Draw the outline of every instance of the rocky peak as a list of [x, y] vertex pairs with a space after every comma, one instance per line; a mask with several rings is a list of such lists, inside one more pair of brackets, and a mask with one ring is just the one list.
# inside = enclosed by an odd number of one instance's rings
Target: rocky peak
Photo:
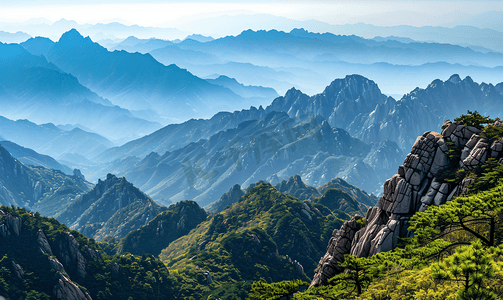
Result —
[[79, 169], [74, 169], [73, 171], [73, 175], [75, 178], [79, 178], [85, 181], [85, 177], [84, 176]]
[[58, 43], [63, 44], [69, 46], [80, 44], [84, 41], [91, 41], [89, 37], [84, 38], [75, 28], [73, 28], [62, 35], [59, 40]]
[[459, 75], [458, 74], [454, 74], [446, 81], [456, 84], [461, 82], [461, 79]]
[[[349, 236], [353, 239], [332, 238], [329, 243], [327, 253], [320, 261], [318, 269], [311, 285], [323, 285], [333, 274], [332, 270], [338, 270], [338, 264], [345, 254], [351, 254], [361, 257], [369, 256], [382, 252], [389, 251], [396, 247], [399, 239], [412, 236], [408, 229], [409, 221], [413, 214], [424, 211], [431, 205], [440, 205], [465, 191], [467, 183], [466, 179], [458, 184], [442, 181], [441, 172], [451, 166], [456, 165], [467, 170], [471, 170], [485, 162], [488, 158], [503, 159], [503, 138], [488, 144], [480, 135], [480, 129], [457, 122], [446, 121], [442, 126], [442, 133], [429, 131], [418, 137], [411, 150], [398, 170], [397, 174], [385, 182], [383, 194], [376, 206], [369, 209], [366, 215], [366, 225], [355, 233], [351, 221], [347, 221], [337, 233], [337, 237]], [[462, 150], [460, 158], [456, 161], [451, 161], [448, 155], [450, 149], [447, 142], [451, 142]], [[347, 246], [350, 240], [351, 246]]]
[[240, 184], [235, 184], [230, 190], [222, 195], [220, 199], [212, 203], [206, 207], [204, 208], [210, 213], [218, 213], [224, 210], [227, 206], [232, 204], [238, 202], [240, 199], [245, 193], [241, 188]]

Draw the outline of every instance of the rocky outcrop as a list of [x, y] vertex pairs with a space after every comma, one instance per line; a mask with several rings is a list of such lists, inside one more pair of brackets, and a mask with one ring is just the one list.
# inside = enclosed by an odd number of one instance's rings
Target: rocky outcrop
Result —
[[40, 251], [44, 254], [53, 255], [52, 250], [50, 246], [46, 236], [42, 229], [39, 229], [37, 232], [37, 243]]
[[87, 262], [84, 256], [79, 249], [80, 245], [75, 238], [70, 232], [65, 232], [62, 236], [62, 238], [57, 245], [56, 253], [63, 265], [69, 267], [76, 268], [76, 272], [79, 277], [84, 278], [87, 274], [86, 268]]
[[19, 279], [22, 280], [24, 279], [24, 271], [22, 267], [13, 260], [12, 261], [12, 267], [14, 275]]
[[245, 193], [241, 188], [240, 184], [235, 184], [230, 190], [222, 195], [220, 199], [212, 203], [205, 207], [206, 210], [210, 213], [218, 213], [224, 210], [228, 205], [232, 205], [234, 203], [238, 202], [239, 200]]
[[89, 294], [83, 291], [74, 283], [66, 276], [63, 273], [59, 272], [57, 276], [58, 276], [58, 284], [54, 287], [53, 292], [57, 299], [68, 300], [92, 300]]
[[[408, 231], [409, 220], [414, 213], [424, 211], [431, 205], [440, 205], [465, 192], [472, 179], [467, 178], [456, 184], [444, 181], [445, 171], [458, 167], [470, 170], [482, 164], [490, 157], [500, 159], [503, 155], [503, 138], [489, 143], [479, 135], [481, 130], [472, 126], [466, 126], [460, 121], [454, 122], [446, 121], [442, 126], [442, 134], [429, 131], [416, 139], [411, 151], [406, 157], [403, 164], [398, 169], [398, 173], [385, 182], [383, 193], [376, 207], [369, 208], [365, 219], [366, 225], [355, 232], [356, 224], [354, 218], [344, 223], [340, 230], [336, 230], [334, 236], [330, 241], [325, 255], [321, 259], [313, 280], [310, 286], [324, 285], [330, 277], [341, 271], [338, 263], [342, 261], [344, 254], [352, 254], [358, 257], [365, 257], [391, 250], [397, 246], [399, 239], [412, 236], [412, 232]], [[457, 151], [461, 155], [449, 155]], [[502, 123], [497, 118], [496, 125]]]
[[78, 231], [89, 237], [101, 240], [108, 236], [114, 236], [117, 238], [123, 238], [129, 231], [134, 230], [147, 223], [166, 208], [160, 206], [123, 177], [119, 178], [111, 174], [107, 174], [106, 180], [99, 179], [95, 187], [87, 193], [80, 195], [64, 210], [55, 217], [60, 221], [67, 224], [72, 224], [70, 228]]
[[18, 236], [20, 235], [22, 224], [22, 219], [19, 217], [14, 216], [10, 214], [7, 214], [2, 211], [0, 214], [0, 235], [4, 237], [11, 236], [9, 235]]
[[311, 286], [316, 286], [325, 285], [328, 279], [341, 272], [342, 268], [336, 263], [344, 261], [344, 254], [348, 254], [350, 252], [354, 237], [361, 227], [359, 220], [363, 219], [360, 215], [355, 215], [350, 220], [345, 222], [339, 230], [335, 229], [333, 233], [328, 245], [326, 254], [321, 258], [312, 281]]
[[308, 186], [304, 183], [299, 175], [291, 176], [288, 180], [284, 180], [274, 186], [280, 192], [288, 194], [297, 198], [300, 200], [307, 200], [313, 196], [317, 197], [321, 195], [316, 188]]

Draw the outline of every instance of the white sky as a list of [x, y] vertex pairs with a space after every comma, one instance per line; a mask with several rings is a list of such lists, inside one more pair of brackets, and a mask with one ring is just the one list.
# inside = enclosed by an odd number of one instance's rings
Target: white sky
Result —
[[432, 1], [384, 0], [370, 1], [364, 0], [342, 1], [335, 0], [307, 1], [303, 0], [291, 1], [282, 0], [270, 1], [178, 1], [115, 1], [111, 0], [71, 1], [56, 0], [40, 2], [32, 0], [20, 0], [12, 1], [0, 0], [0, 21], [5, 22], [26, 21], [33, 18], [45, 18], [51, 21], [56, 21], [62, 18], [69, 20], [74, 20], [81, 24], [86, 23], [108, 22], [118, 20], [128, 24], [136, 24], [144, 26], [166, 26], [175, 27], [178, 22], [182, 22], [189, 18], [201, 18], [205, 16], [215, 16], [224, 14], [253, 13], [263, 13], [286, 17], [298, 20], [304, 20], [315, 19], [332, 24], [341, 24], [362, 22], [385, 26], [400, 25], [407, 25], [420, 26], [430, 25], [434, 26], [446, 24], [488, 11], [503, 11], [503, 1]]

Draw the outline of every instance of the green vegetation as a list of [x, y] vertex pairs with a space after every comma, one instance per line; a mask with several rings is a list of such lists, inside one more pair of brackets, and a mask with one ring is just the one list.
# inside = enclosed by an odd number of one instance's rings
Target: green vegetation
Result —
[[[357, 258], [348, 254], [341, 265], [346, 271], [329, 279], [329, 285], [311, 288], [305, 291], [289, 290], [292, 299], [462, 299], [503, 299], [503, 178], [503, 166], [494, 159], [489, 159], [481, 167], [469, 172], [456, 172], [457, 176], [473, 178], [474, 182], [470, 186], [469, 192], [440, 206], [431, 206], [424, 212], [414, 214], [410, 221], [410, 228], [415, 234], [414, 238], [401, 241], [403, 246], [392, 251], [375, 255], [369, 258]], [[251, 294], [258, 299], [273, 299], [278, 287], [295, 287], [292, 281], [277, 283], [254, 283]]]
[[[213, 215], [199, 225], [188, 234], [171, 243], [160, 255], [160, 259], [166, 264], [171, 273], [176, 273], [182, 283], [180, 294], [197, 299], [204, 299], [208, 297], [224, 299], [246, 299], [254, 281], [269, 282], [280, 280], [301, 280], [308, 281], [325, 249], [334, 228], [340, 227], [345, 219], [350, 216], [341, 211], [331, 211], [326, 206], [310, 201], [301, 201], [285, 194], [281, 193], [268, 183], [261, 182], [247, 192], [239, 202], [233, 204], [221, 213]], [[202, 272], [197, 270], [196, 266], [209, 271], [212, 277], [212, 284], [207, 284]], [[300, 268], [302, 264], [304, 274]]]
[[166, 248], [171, 242], [188, 233], [200, 223], [206, 219], [207, 215], [205, 211], [194, 201], [182, 201], [169, 207], [168, 210], [159, 214], [147, 224], [136, 230], [131, 231], [122, 239], [117, 247], [119, 252], [127, 252], [138, 255], [145, 253], [149, 253], [155, 255], [159, 255], [162, 249]]
[[[88, 292], [93, 299], [154, 299], [174, 299], [176, 295], [176, 278], [170, 275], [163, 263], [158, 259], [150, 255], [135, 256], [128, 254], [110, 256], [102, 252], [99, 244], [76, 231], [71, 230], [53, 218], [42, 217], [37, 213], [30, 212], [23, 208], [8, 207], [2, 206], [1, 210], [10, 215], [22, 218], [22, 225], [20, 235], [4, 237], [0, 235], [0, 253], [4, 254], [0, 260], [0, 294], [8, 299], [55, 299], [53, 289], [57, 283], [56, 271], [51, 266], [49, 262], [49, 255], [41, 253], [37, 240], [37, 230], [42, 229], [46, 236], [53, 253], [53, 257], [63, 263], [65, 268], [64, 272], [84, 291]], [[79, 244], [79, 250], [87, 262], [85, 277], [80, 276], [77, 271], [76, 262], [72, 260], [65, 262], [65, 256], [70, 258], [65, 237], [68, 231]], [[12, 261], [21, 266], [24, 272], [24, 278], [15, 277], [12, 267]], [[91, 249], [99, 250], [98, 255], [93, 258]], [[0, 216], [0, 225], [5, 217]]]
[[311, 200], [316, 203], [321, 204], [333, 211], [341, 211], [347, 213], [348, 215], [352, 215], [356, 214], [365, 215], [367, 208], [366, 206], [360, 203], [353, 198], [347, 193], [342, 190], [335, 188], [327, 188], [321, 197], [315, 197]]
[[487, 125], [482, 129], [481, 136], [483, 138], [489, 143], [491, 143], [496, 140], [501, 139], [503, 136], [503, 125]]
[[494, 123], [494, 120], [489, 118], [490, 117], [485, 117], [481, 115], [476, 111], [472, 112], [468, 110], [467, 114], [461, 115], [460, 117], [456, 118], [455, 117], [455, 121], [462, 121], [464, 125], [468, 126], [472, 126], [477, 128], [479, 129], [483, 129], [483, 125], [481, 124], [485, 124]]

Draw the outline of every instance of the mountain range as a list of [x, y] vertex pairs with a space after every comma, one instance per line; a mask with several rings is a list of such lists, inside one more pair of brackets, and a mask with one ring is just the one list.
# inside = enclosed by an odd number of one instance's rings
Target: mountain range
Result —
[[79, 78], [79, 82], [101, 95], [107, 98], [116, 105], [132, 110], [148, 110], [156, 112], [163, 118], [172, 121], [177, 120], [182, 121], [194, 116], [207, 117], [222, 110], [232, 110], [243, 105], [244, 99], [226, 88], [211, 84], [174, 65], [166, 66], [158, 62], [148, 54], [130, 53], [123, 51], [110, 52], [99, 44], [93, 42], [89, 37], [85, 38], [76, 30], [74, 29], [64, 33], [45, 55], [48, 60], [63, 70]]
[[[501, 111], [502, 95], [498, 90], [500, 85], [474, 83], [469, 77], [462, 80], [458, 75], [453, 75], [446, 81], [436, 80], [424, 89], [418, 88], [398, 101], [383, 94], [373, 81], [358, 75], [351, 75], [334, 81], [320, 94], [309, 96], [294, 88], [289, 90], [284, 96], [276, 98], [267, 108], [253, 108], [232, 113], [220, 113], [208, 120], [191, 120], [181, 124], [171, 125], [142, 138], [105, 151], [94, 159], [103, 162], [99, 172], [112, 172], [124, 176], [158, 200], [179, 201], [185, 199], [194, 199], [204, 206], [216, 200], [236, 183], [244, 187], [257, 180], [266, 180], [275, 184], [298, 173], [307, 184], [316, 186], [328, 182], [331, 178], [340, 177], [371, 192], [378, 192], [383, 182], [380, 176], [386, 172], [393, 172], [397, 157], [414, 142], [416, 134], [433, 125], [438, 126], [442, 119], [452, 118], [458, 113], [478, 109], [482, 114], [494, 115]], [[303, 144], [306, 133], [311, 139], [314, 135], [324, 137], [298, 151], [298, 143]], [[282, 121], [274, 121], [272, 126], [268, 122], [276, 118]], [[453, 111], [452, 115], [445, 115], [445, 111]], [[332, 147], [325, 143], [335, 143]]]
[[74, 199], [70, 203], [64, 210], [59, 210], [53, 215], [62, 222], [90, 237], [100, 240], [106, 237], [111, 237], [122, 238], [131, 231], [136, 229], [146, 224], [166, 208], [160, 206], [137, 188], [123, 178], [118, 178], [112, 174], [108, 174], [105, 180], [99, 180], [92, 190], [84, 194], [79, 195]]
[[[201, 77], [211, 76], [215, 74], [227, 75], [247, 84], [258, 85], [271, 85], [281, 93], [293, 86], [301, 86], [306, 93], [315, 93], [335, 77], [350, 74], [359, 74], [372, 78], [380, 78], [380, 84], [387, 94], [403, 94], [407, 91], [428, 83], [432, 77], [448, 76], [454, 73], [470, 75], [480, 81], [494, 82], [494, 80], [503, 81], [501, 74], [501, 61], [503, 54], [493, 51], [479, 52], [467, 47], [449, 44], [384, 39], [380, 40], [368, 39], [353, 35], [337, 35], [327, 32], [322, 34], [299, 29], [294, 29], [288, 32], [273, 30], [267, 31], [261, 30], [257, 31], [247, 30], [233, 36], [229, 36], [202, 43], [192, 40], [186, 40], [178, 44], [154, 50], [150, 52], [156, 59], [165, 64], [174, 63]], [[231, 63], [239, 64], [239, 68], [233, 67]], [[405, 78], [414, 78], [413, 83]], [[254, 65], [254, 69], [250, 68], [247, 64]], [[243, 67], [247, 67], [247, 72], [243, 72]], [[397, 77], [397, 72], [403, 75]]]
[[[160, 154], [153, 152], [124, 173], [126, 177], [161, 203], [167, 200], [175, 202], [185, 199], [193, 199], [203, 206], [215, 201], [235, 183], [245, 186], [264, 178], [275, 183], [299, 173], [309, 185], [320, 185], [331, 179], [339, 176], [352, 183], [356, 183], [372, 191], [378, 186], [383, 169], [379, 171], [363, 161], [372, 151], [381, 151], [390, 160], [395, 159], [400, 151], [398, 147], [393, 148], [373, 147], [359, 140], [350, 137], [348, 133], [341, 129], [332, 128], [321, 116], [299, 119], [291, 118], [284, 112], [273, 112], [257, 120], [245, 121], [234, 128], [218, 132], [207, 139], [201, 139], [178, 149]], [[384, 172], [394, 172], [388, 169]]]
[[68, 175], [73, 175], [73, 170], [67, 166], [58, 162], [53, 158], [47, 155], [42, 155], [31, 149], [20, 146], [12, 142], [8, 141], [0, 141], [0, 145], [5, 149], [15, 158], [26, 165], [43, 167], [49, 169], [59, 170]]
[[0, 75], [0, 102], [2, 106], [2, 115], [11, 119], [28, 119], [33, 122], [40, 123], [72, 124], [79, 123], [109, 138], [119, 140], [127, 138], [131, 139], [150, 132], [161, 127], [159, 123], [151, 122], [134, 117], [129, 111], [113, 105], [108, 101], [80, 84], [79, 80], [73, 76], [64, 72], [53, 64], [48, 62], [44, 57], [31, 54], [20, 45], [14, 44], [0, 44], [0, 65], [4, 71]]
[[46, 215], [51, 215], [55, 212], [68, 206], [77, 195], [87, 192], [93, 186], [83, 178], [79, 171], [75, 170], [72, 176], [65, 174], [58, 170], [46, 169], [42, 167], [30, 166], [25, 165], [17, 160], [4, 148], [0, 145], [0, 203], [3, 205], [14, 205], [20, 207], [27, 207], [37, 211]]
[[25, 119], [14, 121], [0, 116], [0, 133], [5, 141], [7, 140], [44, 154], [49, 155], [58, 159], [62, 158], [67, 154], [76, 154], [86, 157], [92, 157], [115, 145], [107, 139], [95, 133], [87, 132], [77, 127], [67, 131], [59, 128], [51, 123], [38, 125]]

